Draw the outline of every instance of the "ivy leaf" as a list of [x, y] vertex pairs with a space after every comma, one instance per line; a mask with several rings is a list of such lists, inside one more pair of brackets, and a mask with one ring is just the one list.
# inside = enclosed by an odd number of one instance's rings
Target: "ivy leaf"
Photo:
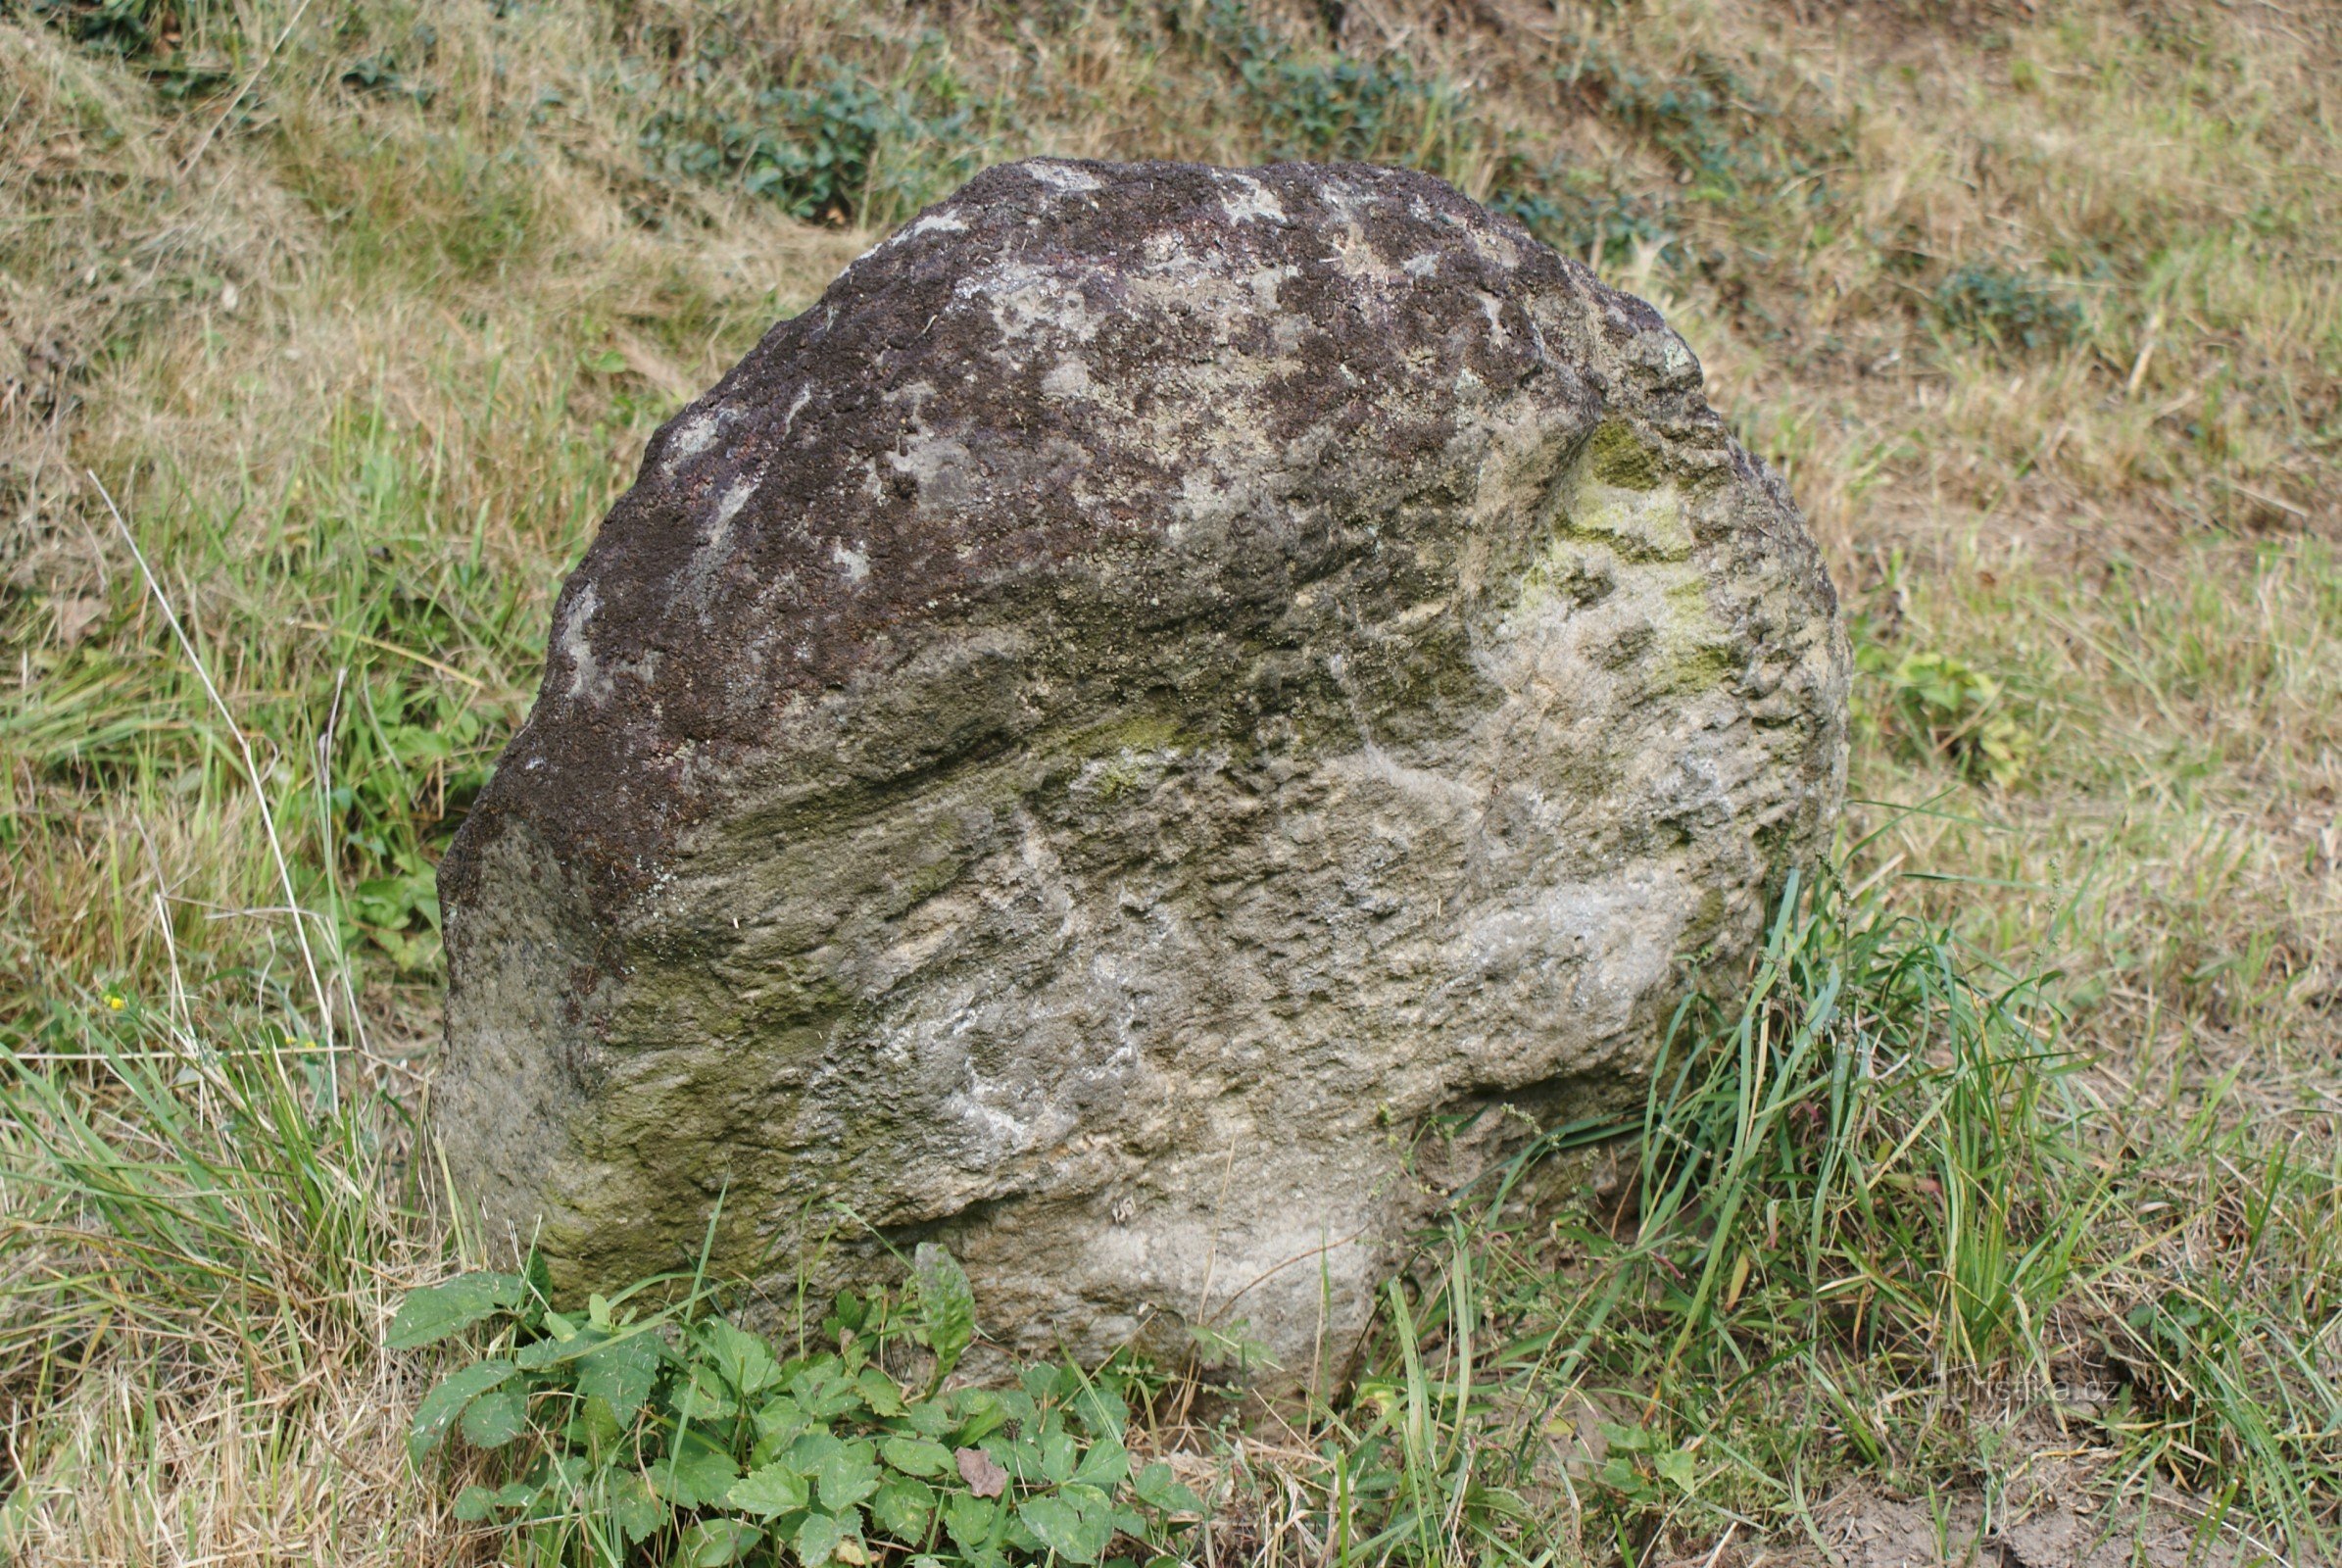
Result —
[[518, 1371], [509, 1360], [487, 1360], [454, 1371], [427, 1394], [415, 1414], [409, 1437], [410, 1457], [417, 1463], [437, 1448], [473, 1398], [499, 1387]]
[[606, 1343], [585, 1353], [577, 1362], [576, 1391], [582, 1398], [601, 1397], [607, 1400], [612, 1416], [622, 1428], [630, 1423], [648, 1398], [656, 1383], [660, 1356], [660, 1345], [648, 1332], [637, 1332]]
[[913, 1270], [917, 1285], [918, 1328], [937, 1360], [930, 1387], [939, 1387], [959, 1362], [973, 1337], [974, 1308], [973, 1296], [963, 1270], [950, 1251], [935, 1243], [921, 1243], [914, 1251]]
[[486, 1449], [502, 1447], [519, 1436], [527, 1426], [527, 1398], [524, 1392], [512, 1389], [500, 1389], [473, 1399], [462, 1418], [461, 1429], [465, 1440], [473, 1446]]
[[805, 1508], [809, 1499], [808, 1489], [804, 1478], [785, 1463], [774, 1463], [758, 1469], [732, 1486], [725, 1498], [730, 1506], [760, 1517], [768, 1518]]
[[953, 1452], [939, 1443], [917, 1439], [897, 1437], [885, 1440], [880, 1446], [881, 1455], [891, 1467], [907, 1475], [926, 1477], [945, 1477], [954, 1469]]
[[473, 1271], [442, 1284], [410, 1291], [402, 1300], [386, 1333], [385, 1346], [392, 1349], [412, 1349], [434, 1344], [499, 1313], [515, 1310], [526, 1298], [527, 1284], [519, 1275]]
[[694, 1568], [721, 1568], [738, 1560], [761, 1539], [762, 1531], [756, 1527], [738, 1520], [707, 1519], [695, 1523], [683, 1532], [678, 1542], [680, 1560]]
[[1146, 1466], [1135, 1479], [1134, 1489], [1141, 1500], [1165, 1513], [1203, 1513], [1203, 1502], [1193, 1491], [1178, 1481], [1171, 1467], [1160, 1461]]
[[915, 1544], [924, 1538], [936, 1507], [936, 1494], [922, 1482], [898, 1477], [881, 1486], [869, 1500], [871, 1518], [887, 1533], [905, 1543]]

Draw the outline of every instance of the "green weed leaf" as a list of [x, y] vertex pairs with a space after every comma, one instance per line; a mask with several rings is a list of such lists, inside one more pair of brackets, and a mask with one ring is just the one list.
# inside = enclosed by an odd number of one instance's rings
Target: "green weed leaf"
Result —
[[694, 1524], [684, 1531], [678, 1541], [679, 1559], [693, 1568], [721, 1568], [738, 1560], [761, 1540], [762, 1533], [759, 1528], [738, 1520], [705, 1519]]
[[897, 1437], [885, 1440], [880, 1446], [880, 1454], [891, 1467], [907, 1475], [925, 1477], [940, 1477], [950, 1475], [954, 1467], [952, 1452], [941, 1444], [926, 1440]]
[[412, 1349], [434, 1344], [496, 1315], [517, 1309], [526, 1298], [527, 1284], [520, 1276], [507, 1273], [471, 1272], [445, 1283], [410, 1291], [400, 1303], [385, 1337], [385, 1345], [392, 1349]]
[[527, 1428], [527, 1399], [524, 1393], [513, 1389], [500, 1389], [474, 1398], [463, 1414], [461, 1429], [465, 1440], [475, 1446], [488, 1449], [501, 1447], [514, 1440]]
[[737, 1466], [728, 1452], [701, 1442], [686, 1441], [671, 1454], [652, 1466], [652, 1481], [659, 1495], [676, 1506], [686, 1508], [706, 1507], [723, 1498], [740, 1475]]
[[937, 1359], [930, 1387], [939, 1387], [959, 1362], [973, 1337], [974, 1309], [973, 1296], [963, 1270], [950, 1251], [935, 1243], [922, 1243], [915, 1250], [913, 1263], [920, 1334]]
[[1003, 1513], [998, 1504], [968, 1494], [954, 1494], [947, 1500], [944, 1513], [945, 1529], [964, 1552], [978, 1553], [992, 1544], [999, 1535]]
[[1110, 1525], [1104, 1520], [1083, 1512], [1056, 1495], [1044, 1495], [1027, 1498], [1017, 1509], [1022, 1521], [1044, 1546], [1068, 1561], [1079, 1564], [1095, 1563], [1110, 1539]]
[[598, 1347], [579, 1357], [575, 1388], [582, 1397], [599, 1396], [608, 1401], [611, 1414], [621, 1426], [629, 1424], [653, 1392], [660, 1359], [660, 1346], [648, 1332], [635, 1332]]
[[822, 1507], [832, 1512], [841, 1513], [867, 1498], [881, 1484], [881, 1473], [867, 1453], [868, 1444], [845, 1446], [822, 1460], [817, 1473], [818, 1494]]
[[805, 1479], [785, 1463], [773, 1463], [755, 1471], [732, 1486], [725, 1498], [730, 1506], [760, 1517], [769, 1518], [805, 1508], [809, 1500], [809, 1491]]
[[509, 1360], [487, 1360], [458, 1369], [433, 1388], [419, 1403], [408, 1437], [411, 1458], [418, 1463], [436, 1449], [472, 1400], [498, 1387], [516, 1374], [517, 1368]]
[[1134, 1490], [1142, 1501], [1166, 1513], [1202, 1514], [1203, 1502], [1193, 1491], [1177, 1480], [1169, 1464], [1158, 1461], [1149, 1464], [1140, 1471], [1134, 1482]]
[[880, 1528], [902, 1542], [916, 1543], [923, 1539], [934, 1516], [936, 1495], [933, 1490], [920, 1481], [897, 1477], [878, 1489], [869, 1500], [870, 1515]]
[[797, 1530], [793, 1544], [804, 1568], [818, 1568], [832, 1558], [848, 1532], [846, 1521], [822, 1512], [815, 1511], [808, 1514]]
[[697, 1337], [711, 1365], [732, 1392], [745, 1401], [781, 1383], [781, 1368], [762, 1340], [715, 1317], [698, 1326]]
[[638, 1474], [627, 1473], [610, 1491], [606, 1504], [609, 1515], [630, 1544], [638, 1544], [649, 1539], [666, 1524], [669, 1514], [668, 1506], [658, 1497], [644, 1478]]
[[1129, 1477], [1129, 1455], [1119, 1441], [1108, 1437], [1099, 1441], [1085, 1453], [1069, 1478], [1071, 1482], [1089, 1486], [1110, 1493]]

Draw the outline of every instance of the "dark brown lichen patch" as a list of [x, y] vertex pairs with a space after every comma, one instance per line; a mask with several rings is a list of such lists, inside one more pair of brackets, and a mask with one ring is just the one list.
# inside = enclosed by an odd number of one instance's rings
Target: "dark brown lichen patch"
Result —
[[[1155, 645], [1205, 623], [1236, 645], [1271, 641], [1295, 586], [1336, 572], [1366, 544], [1397, 545], [1408, 498], [1451, 484], [1458, 420], [1554, 368], [1525, 300], [1554, 287], [1569, 265], [1435, 180], [1369, 167], [1284, 166], [1240, 173], [1189, 166], [1065, 164], [997, 168], [853, 265], [812, 310], [780, 324], [716, 388], [667, 424], [560, 600], [539, 707], [475, 813], [474, 837], [517, 811], [566, 850], [606, 898], [645, 887], [716, 787], [749, 757], [805, 728], [818, 698], [913, 662], [943, 627], [1009, 623], [1027, 631], [1039, 662], [1081, 671], [1146, 648], [1099, 647], [1099, 624]], [[1470, 398], [1429, 418], [1410, 391], [1428, 382], [1457, 384]], [[466, 852], [459, 846], [448, 875], [460, 902]]]

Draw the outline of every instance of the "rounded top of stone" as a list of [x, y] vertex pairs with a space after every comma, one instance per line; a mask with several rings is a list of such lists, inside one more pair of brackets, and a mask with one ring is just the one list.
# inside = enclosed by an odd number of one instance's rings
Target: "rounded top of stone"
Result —
[[[1029, 669], [1028, 707], [1094, 679], [1147, 683], [1148, 652], [1205, 629], [1224, 643], [1271, 642], [1308, 583], [1360, 549], [1402, 544], [1436, 498], [1467, 504], [1494, 431], [1540, 419], [1586, 434], [1603, 419], [1626, 419], [1670, 474], [1752, 469], [1699, 397], [1698, 365], [1654, 312], [1434, 177], [1376, 166], [1289, 164], [1253, 169], [1034, 159], [993, 168], [852, 263], [811, 309], [778, 324], [715, 387], [665, 424], [558, 604], [539, 704], [465, 829], [471, 841], [524, 817], [599, 887], [641, 887], [721, 779], [777, 748], [835, 747], [841, 711], [938, 644], [992, 640]], [[911, 747], [868, 767], [925, 766]]]

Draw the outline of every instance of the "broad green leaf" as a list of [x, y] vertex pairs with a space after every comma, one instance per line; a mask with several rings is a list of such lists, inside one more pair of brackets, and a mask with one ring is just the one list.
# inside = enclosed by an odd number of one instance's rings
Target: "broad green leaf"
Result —
[[922, 1482], [898, 1477], [881, 1486], [869, 1499], [870, 1516], [883, 1531], [907, 1544], [916, 1544], [923, 1540], [934, 1515], [937, 1494]]
[[709, 1318], [696, 1330], [703, 1349], [733, 1392], [742, 1399], [750, 1399], [780, 1383], [781, 1370], [764, 1341], [718, 1318]]
[[1659, 1476], [1687, 1494], [1694, 1490], [1695, 1474], [1695, 1459], [1691, 1452], [1679, 1448], [1657, 1453], [1652, 1461]]
[[948, 1397], [958, 1422], [951, 1436], [957, 1446], [975, 1446], [985, 1437], [999, 1430], [1010, 1416], [1000, 1396], [991, 1391], [970, 1389], [957, 1391]]
[[787, 1465], [767, 1464], [731, 1486], [726, 1499], [730, 1506], [764, 1519], [805, 1508], [808, 1505], [808, 1489], [805, 1479]]
[[649, 1332], [636, 1332], [601, 1345], [578, 1358], [575, 1389], [582, 1397], [600, 1396], [609, 1402], [611, 1414], [621, 1427], [631, 1424], [656, 1385], [661, 1348]]
[[846, 1444], [829, 1432], [816, 1430], [803, 1434], [792, 1443], [783, 1459], [800, 1474], [810, 1477], [816, 1475], [825, 1463], [846, 1451]]
[[1080, 1390], [1069, 1399], [1069, 1408], [1095, 1438], [1122, 1442], [1129, 1420], [1127, 1405], [1114, 1389], [1102, 1383], [1093, 1382]]
[[887, 1374], [875, 1367], [865, 1367], [856, 1375], [855, 1386], [863, 1400], [874, 1413], [882, 1417], [899, 1417], [906, 1412], [901, 1390]]
[[520, 1389], [504, 1388], [481, 1396], [471, 1401], [462, 1418], [461, 1429], [466, 1441], [476, 1446], [488, 1449], [501, 1447], [517, 1438], [527, 1427], [527, 1396]]
[[489, 1519], [496, 1506], [496, 1494], [493, 1490], [476, 1485], [464, 1488], [457, 1496], [453, 1510], [456, 1518], [461, 1522], [475, 1523]]
[[692, 1568], [723, 1568], [747, 1553], [761, 1539], [762, 1531], [756, 1527], [738, 1520], [706, 1519], [693, 1524], [682, 1533], [678, 1541], [680, 1560]]
[[656, 1495], [640, 1474], [627, 1474], [610, 1489], [606, 1505], [607, 1511], [630, 1544], [640, 1544], [665, 1525], [669, 1512], [667, 1505]]
[[1121, 1485], [1129, 1477], [1129, 1460], [1127, 1451], [1119, 1441], [1113, 1438], [1102, 1438], [1082, 1456], [1069, 1480], [1109, 1492]]
[[907, 1417], [914, 1431], [926, 1438], [939, 1439], [950, 1433], [955, 1424], [955, 1418], [944, 1400], [930, 1400], [911, 1401], [907, 1410]]
[[412, 1290], [401, 1301], [386, 1335], [385, 1344], [390, 1349], [411, 1349], [433, 1344], [497, 1314], [517, 1309], [526, 1298], [527, 1284], [519, 1275], [473, 1271], [442, 1284]]
[[1078, 1457], [1077, 1444], [1070, 1434], [1060, 1430], [1046, 1435], [1040, 1445], [1040, 1467], [1043, 1475], [1051, 1484], [1061, 1484], [1071, 1479], [1076, 1468]]
[[549, 1262], [543, 1254], [532, 1249], [524, 1262], [522, 1270], [531, 1315], [541, 1315], [546, 1303], [550, 1301], [553, 1289]]
[[948, 1498], [944, 1512], [945, 1528], [951, 1538], [964, 1551], [975, 1553], [992, 1544], [1000, 1528], [1003, 1512], [996, 1503], [965, 1494], [954, 1494]]
[[830, 1515], [816, 1511], [808, 1514], [798, 1529], [793, 1544], [804, 1568], [817, 1568], [830, 1560], [848, 1531], [843, 1521]]
[[1134, 1489], [1141, 1500], [1165, 1513], [1203, 1513], [1203, 1503], [1191, 1489], [1180, 1483], [1169, 1465], [1158, 1461], [1147, 1465], [1135, 1478]]
[[409, 1438], [410, 1456], [417, 1463], [439, 1446], [471, 1400], [509, 1381], [518, 1370], [508, 1360], [487, 1360], [464, 1367], [450, 1374], [424, 1396], [414, 1417]]
[[585, 1348], [574, 1334], [567, 1341], [545, 1339], [520, 1347], [512, 1357], [521, 1370], [538, 1371], [560, 1364], [575, 1361]]
[[791, 1381], [790, 1391], [809, 1420], [828, 1422], [861, 1405], [861, 1395], [853, 1383], [835, 1370], [823, 1369], [801, 1373]]
[[1052, 1494], [1028, 1498], [1017, 1508], [1022, 1521], [1043, 1545], [1068, 1561], [1079, 1564], [1095, 1563], [1110, 1540], [1110, 1526], [1102, 1519], [1090, 1518], [1063, 1499]]
[[584, 1398], [580, 1409], [579, 1422], [589, 1446], [597, 1449], [609, 1447], [616, 1442], [624, 1430], [609, 1400], [599, 1394]]
[[973, 1337], [974, 1317], [973, 1297], [963, 1270], [950, 1251], [936, 1243], [920, 1243], [914, 1252], [913, 1269], [917, 1287], [917, 1309], [920, 1332], [937, 1359], [930, 1388], [940, 1386], [959, 1362]]
[[704, 1362], [693, 1361], [686, 1370], [686, 1387], [676, 1397], [677, 1409], [687, 1409], [692, 1419], [721, 1422], [728, 1421], [741, 1413], [741, 1406], [732, 1396], [730, 1388], [720, 1372]]
[[917, 1439], [897, 1437], [886, 1439], [880, 1446], [881, 1455], [890, 1466], [908, 1475], [927, 1477], [943, 1477], [952, 1473], [954, 1466], [952, 1451], [938, 1443]]
[[705, 1443], [685, 1442], [669, 1454], [650, 1465], [652, 1483], [659, 1495], [679, 1507], [688, 1509], [707, 1506], [721, 1499], [740, 1476], [731, 1454]]
[[867, 1498], [881, 1484], [881, 1474], [876, 1464], [856, 1449], [863, 1446], [846, 1446], [822, 1461], [817, 1472], [818, 1493], [821, 1506], [830, 1512], [841, 1513]]
[[793, 1397], [781, 1396], [767, 1402], [755, 1413], [755, 1421], [761, 1440], [783, 1446], [793, 1441], [812, 1424]]

